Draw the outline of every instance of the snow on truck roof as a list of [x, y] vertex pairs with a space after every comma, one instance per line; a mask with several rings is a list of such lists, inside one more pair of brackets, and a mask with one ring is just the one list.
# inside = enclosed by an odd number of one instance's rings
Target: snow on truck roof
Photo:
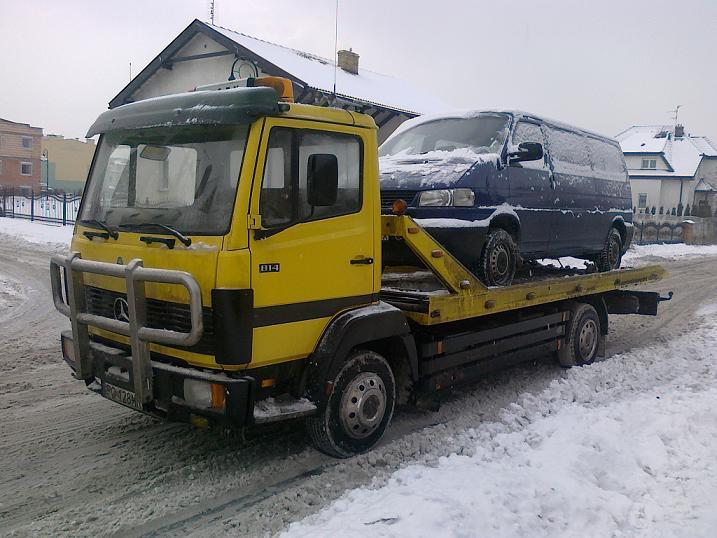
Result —
[[336, 95], [412, 114], [421, 114], [446, 110], [450, 107], [435, 97], [418, 89], [413, 85], [405, 81], [360, 67], [356, 75], [335, 67], [335, 61], [320, 56], [273, 43], [215, 25], [206, 25], [240, 45], [252, 51], [305, 83], [311, 88], [332, 94], [334, 86], [334, 73], [336, 77]]

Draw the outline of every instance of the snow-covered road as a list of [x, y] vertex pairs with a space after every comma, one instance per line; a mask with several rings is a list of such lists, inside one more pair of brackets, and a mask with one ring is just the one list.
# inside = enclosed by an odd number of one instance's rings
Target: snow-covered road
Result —
[[[318, 517], [290, 530], [299, 533], [315, 522], [330, 525], [335, 501], [351, 488], [390, 486], [402, 472], [410, 478], [412, 465], [428, 465], [420, 472], [430, 473], [444, 465], [475, 467], [493, 476], [491, 502], [507, 516], [502, 521], [538, 531], [547, 525], [532, 511], [538, 508], [558, 522], [572, 504], [549, 507], [549, 493], [540, 499], [524, 497], [522, 488], [511, 499], [507, 485], [534, 481], [535, 492], [546, 486], [536, 465], [548, 466], [562, 460], [574, 487], [609, 489], [610, 472], [588, 479], [570, 471], [588, 461], [586, 470], [598, 468], [599, 458], [617, 454], [615, 445], [604, 444], [602, 453], [589, 443], [611, 428], [664, 444], [666, 451], [686, 447], [692, 440], [683, 419], [672, 413], [672, 408], [689, 408], [698, 421], [706, 420], [699, 412], [709, 395], [706, 388], [691, 380], [684, 390], [667, 391], [685, 375], [684, 362], [696, 355], [697, 336], [705, 334], [710, 309], [696, 312], [717, 296], [717, 257], [689, 258], [665, 263], [671, 275], [653, 289], [676, 291], [675, 299], [663, 305], [659, 318], [615, 317], [608, 343], [609, 360], [588, 368], [565, 371], [550, 361], [524, 365], [491, 376], [446, 401], [438, 412], [399, 411], [385, 441], [372, 453], [340, 462], [309, 449], [299, 423], [254, 432], [246, 443], [182, 425], [161, 424], [101, 399], [73, 380], [59, 356], [58, 335], [68, 322], [52, 309], [47, 272], [49, 254], [57, 248], [2, 235], [0, 239], [0, 278], [22, 283], [21, 301], [13, 300], [12, 314], [0, 319], [0, 409], [3, 414], [0, 439], [0, 534], [21, 536], [172, 535], [261, 535], [284, 531], [288, 525], [327, 508]], [[560, 432], [560, 424], [542, 415], [548, 408], [576, 427], [587, 420], [597, 426], [594, 432], [577, 431], [573, 446], [580, 454], [554, 458], [549, 447], [572, 436]], [[644, 504], [645, 521], [650, 522], [673, 485], [687, 488], [686, 474], [677, 482], [656, 482]], [[390, 535], [403, 519], [366, 526], [348, 516], [346, 530], [357, 528]], [[501, 446], [523, 464], [523, 473], [501, 473]], [[649, 401], [659, 412], [664, 400], [675, 404], [652, 425]], [[370, 493], [352, 493], [338, 503], [350, 514], [352, 504]], [[644, 460], [657, 476], [675, 461]], [[464, 523], [474, 523], [481, 500], [465, 508]], [[635, 421], [619, 421], [622, 404], [634, 406]], [[686, 428], [679, 445], [668, 445], [675, 427]], [[646, 449], [637, 445], [626, 457], [645, 457]], [[610, 497], [589, 497], [597, 511]], [[640, 472], [620, 459], [617, 470]], [[675, 342], [684, 342], [686, 355], [675, 354]], [[532, 514], [529, 524], [509, 514]], [[641, 489], [622, 488], [626, 498]], [[640, 514], [636, 501], [630, 513], [634, 519]], [[464, 453], [451, 464], [450, 454]], [[526, 511], [509, 511], [516, 503]], [[620, 514], [619, 502], [609, 508]], [[401, 499], [391, 502], [400, 509]]]
[[566, 536], [668, 536], [713, 537], [717, 528], [717, 513], [712, 505], [717, 494], [717, 412], [717, 304], [702, 309], [695, 329], [660, 346], [649, 346], [611, 357], [591, 367], [572, 370], [539, 393], [525, 395], [502, 411], [498, 419], [455, 434], [460, 449], [451, 456], [401, 469], [375, 489], [360, 488], [346, 494], [316, 516], [291, 526], [285, 536], [360, 536], [369, 529], [374, 535], [427, 537], [442, 536], [543, 537]]

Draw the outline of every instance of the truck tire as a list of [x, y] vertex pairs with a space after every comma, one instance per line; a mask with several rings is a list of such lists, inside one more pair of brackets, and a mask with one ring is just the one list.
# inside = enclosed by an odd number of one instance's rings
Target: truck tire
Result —
[[598, 259], [597, 264], [599, 271], [605, 272], [617, 269], [620, 267], [622, 258], [622, 238], [617, 228], [611, 227], [602, 250]]
[[558, 351], [558, 357], [560, 364], [564, 367], [583, 366], [593, 363], [598, 353], [601, 335], [599, 316], [594, 307], [585, 303], [576, 303], [571, 309], [571, 317], [567, 327], [565, 337]]
[[506, 230], [497, 228], [490, 231], [487, 238], [482, 251], [478, 267], [478, 275], [482, 282], [489, 286], [509, 286], [512, 282], [516, 271], [518, 255], [517, 247], [513, 238]]
[[368, 451], [380, 441], [391, 420], [394, 411], [396, 396], [396, 385], [393, 373], [388, 363], [381, 355], [369, 350], [356, 350], [350, 356], [333, 381], [332, 391], [324, 408], [317, 414], [308, 418], [306, 423], [308, 435], [317, 449], [331, 456], [342, 458], [347, 458]]

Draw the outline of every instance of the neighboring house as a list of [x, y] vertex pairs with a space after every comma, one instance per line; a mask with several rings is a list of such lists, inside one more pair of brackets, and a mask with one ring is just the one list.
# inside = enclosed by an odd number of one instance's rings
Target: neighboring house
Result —
[[704, 216], [714, 215], [717, 208], [717, 146], [706, 137], [686, 134], [682, 125], [652, 125], [650, 126], [633, 126], [616, 136], [623, 150], [631, 182], [634, 206], [641, 212], [649, 211], [655, 206], [657, 213], [662, 207], [665, 213], [690, 206], [691, 215]]
[[41, 148], [42, 128], [33, 127], [28, 124], [19, 123], [0, 118], [0, 186], [39, 190], [41, 186]]
[[94, 140], [90, 139], [84, 141], [76, 139], [67, 139], [60, 135], [48, 135], [42, 138], [42, 152], [44, 164], [43, 168], [42, 183], [51, 189], [58, 191], [73, 192], [82, 191], [88, 174], [95, 148]]
[[293, 83], [296, 102], [340, 107], [370, 114], [379, 126], [379, 141], [383, 140], [402, 122], [417, 115], [446, 110], [447, 106], [436, 98], [407, 82], [359, 67], [359, 55], [352, 51], [338, 51], [338, 69], [332, 60], [269, 42], [217, 26], [195, 20], [184, 30], [109, 103], [112, 108], [131, 102], [156, 96], [189, 91], [199, 86], [227, 81], [230, 75], [238, 79], [252, 76], [271, 75], [289, 78]]

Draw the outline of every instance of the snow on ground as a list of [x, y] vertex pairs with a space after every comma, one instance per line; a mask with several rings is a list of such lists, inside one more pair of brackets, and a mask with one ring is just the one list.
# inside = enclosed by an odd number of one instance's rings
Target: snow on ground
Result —
[[0, 319], [3, 317], [1, 313], [14, 306], [20, 301], [26, 289], [19, 282], [4, 274], [0, 273]]
[[[717, 256], [717, 245], [691, 245], [680, 243], [678, 244], [666, 244], [632, 245], [623, 257], [622, 267], [636, 267], [664, 261], [674, 261]], [[585, 267], [585, 260], [569, 257], [558, 258], [562, 265], [580, 268]], [[557, 259], [544, 259], [539, 261], [545, 265], [560, 266]]]
[[67, 248], [71, 239], [73, 231], [73, 226], [62, 226], [47, 224], [29, 220], [0, 217], [0, 234], [5, 234], [21, 238], [27, 241], [35, 243], [45, 244]]
[[713, 411], [717, 395], [717, 304], [700, 308], [701, 322], [695, 330], [659, 345], [637, 349], [584, 368], [574, 368], [537, 396], [527, 396], [504, 411], [500, 421], [480, 424], [459, 435], [461, 442], [457, 453], [428, 464], [410, 465], [396, 472], [387, 482], [350, 491], [319, 513], [289, 527], [286, 536], [359, 536], [367, 532], [380, 536], [651, 536], [713, 537], [717, 522], [712, 500], [717, 496], [717, 464], [714, 457], [717, 444], [717, 414]]

